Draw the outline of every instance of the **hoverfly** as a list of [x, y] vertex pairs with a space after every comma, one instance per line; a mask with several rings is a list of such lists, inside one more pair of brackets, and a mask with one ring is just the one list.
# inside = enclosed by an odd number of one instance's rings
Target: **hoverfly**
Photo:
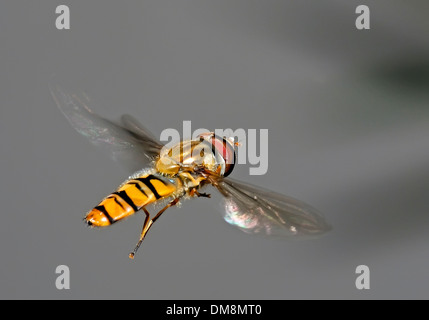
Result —
[[[224, 220], [230, 224], [247, 233], [271, 236], [316, 236], [328, 231], [330, 227], [315, 209], [299, 200], [228, 178], [234, 167], [235, 153], [235, 145], [232, 140], [209, 133], [201, 134], [198, 139], [182, 141], [170, 148], [166, 148], [132, 116], [123, 114], [120, 125], [100, 117], [87, 106], [88, 99], [66, 92], [58, 86], [51, 86], [50, 90], [56, 103], [73, 127], [81, 134], [87, 137], [94, 145], [106, 148], [114, 159], [124, 163], [135, 172], [112, 193], [106, 197], [85, 216], [84, 220], [90, 227], [106, 227], [132, 215], [141, 209], [146, 215], [138, 242], [129, 257], [133, 259], [142, 242], [156, 220], [169, 208], [178, 204], [181, 200], [196, 197], [206, 197], [210, 198], [210, 194], [201, 193], [200, 189], [207, 185], [212, 185], [223, 195], [224, 205]], [[152, 217], [147, 209], [148, 204], [158, 203], [165, 200], [166, 205]], [[194, 157], [201, 150], [210, 150], [201, 157]]]

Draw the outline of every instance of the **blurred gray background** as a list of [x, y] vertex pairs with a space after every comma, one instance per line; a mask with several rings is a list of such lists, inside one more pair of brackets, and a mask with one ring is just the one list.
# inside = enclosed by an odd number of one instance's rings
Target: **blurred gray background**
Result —
[[[0, 11], [0, 57], [1, 149], [0, 298], [5, 299], [105, 299], [334, 299], [429, 298], [429, 36], [428, 1], [346, 1], [334, 0], [282, 1], [224, 0], [208, 1], [4, 1]], [[194, 128], [269, 128], [269, 169], [265, 176], [248, 176], [248, 166], [240, 165], [231, 176], [307, 201], [324, 213], [334, 230], [320, 239], [300, 242], [286, 242], [249, 236], [228, 226], [222, 219], [215, 199], [196, 199], [166, 212], [151, 231], [133, 262], [126, 257], [137, 241], [143, 220], [142, 214], [102, 231], [87, 229], [81, 220], [84, 214], [127, 177], [127, 173], [75, 132], [57, 108], [47, 88], [53, 76], [85, 91], [93, 99], [95, 112], [112, 120], [124, 113], [132, 114], [158, 136], [164, 128], [182, 128], [182, 120], [191, 120]], [[71, 9], [71, 31], [55, 29], [55, 7], [66, 3]], [[371, 30], [359, 31], [355, 28], [356, 6], [367, 3], [371, 11]], [[371, 271], [371, 290], [361, 292], [355, 288], [356, 265], [368, 265]], [[71, 272], [71, 289], [59, 291], [55, 286], [55, 266], [67, 264]]]

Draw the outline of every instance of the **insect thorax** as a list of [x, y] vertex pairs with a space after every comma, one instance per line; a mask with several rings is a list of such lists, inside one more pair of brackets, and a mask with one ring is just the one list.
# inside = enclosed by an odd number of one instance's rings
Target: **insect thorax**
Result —
[[188, 141], [183, 141], [170, 148], [164, 148], [161, 152], [159, 158], [155, 163], [155, 167], [157, 171], [163, 174], [174, 176], [182, 172], [193, 172], [193, 169], [197, 167], [203, 167], [207, 170], [214, 172], [222, 171], [225, 165], [225, 163], [222, 158], [216, 156], [210, 144], [206, 143], [206, 141], [194, 140], [186, 140]]

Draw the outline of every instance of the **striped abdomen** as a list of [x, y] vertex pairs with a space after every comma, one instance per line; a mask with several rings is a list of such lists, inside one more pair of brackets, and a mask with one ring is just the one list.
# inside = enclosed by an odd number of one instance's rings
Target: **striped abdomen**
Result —
[[108, 226], [139, 211], [143, 207], [159, 199], [170, 196], [176, 191], [177, 186], [162, 176], [147, 173], [140, 176], [134, 177], [120, 186], [117, 191], [112, 193], [99, 203], [94, 209], [89, 212], [85, 218], [86, 222], [90, 225], [100, 227]]

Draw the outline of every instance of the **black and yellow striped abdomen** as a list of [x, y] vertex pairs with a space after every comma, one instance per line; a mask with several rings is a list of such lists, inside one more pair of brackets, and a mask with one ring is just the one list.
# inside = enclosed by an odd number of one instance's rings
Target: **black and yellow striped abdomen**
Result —
[[86, 215], [85, 220], [90, 226], [103, 227], [108, 226], [139, 211], [143, 207], [160, 199], [173, 195], [177, 189], [177, 185], [173, 183], [170, 179], [160, 175], [152, 173], [145, 173], [141, 175], [136, 175], [132, 177], [124, 183], [114, 192], [101, 201], [99, 204]]

